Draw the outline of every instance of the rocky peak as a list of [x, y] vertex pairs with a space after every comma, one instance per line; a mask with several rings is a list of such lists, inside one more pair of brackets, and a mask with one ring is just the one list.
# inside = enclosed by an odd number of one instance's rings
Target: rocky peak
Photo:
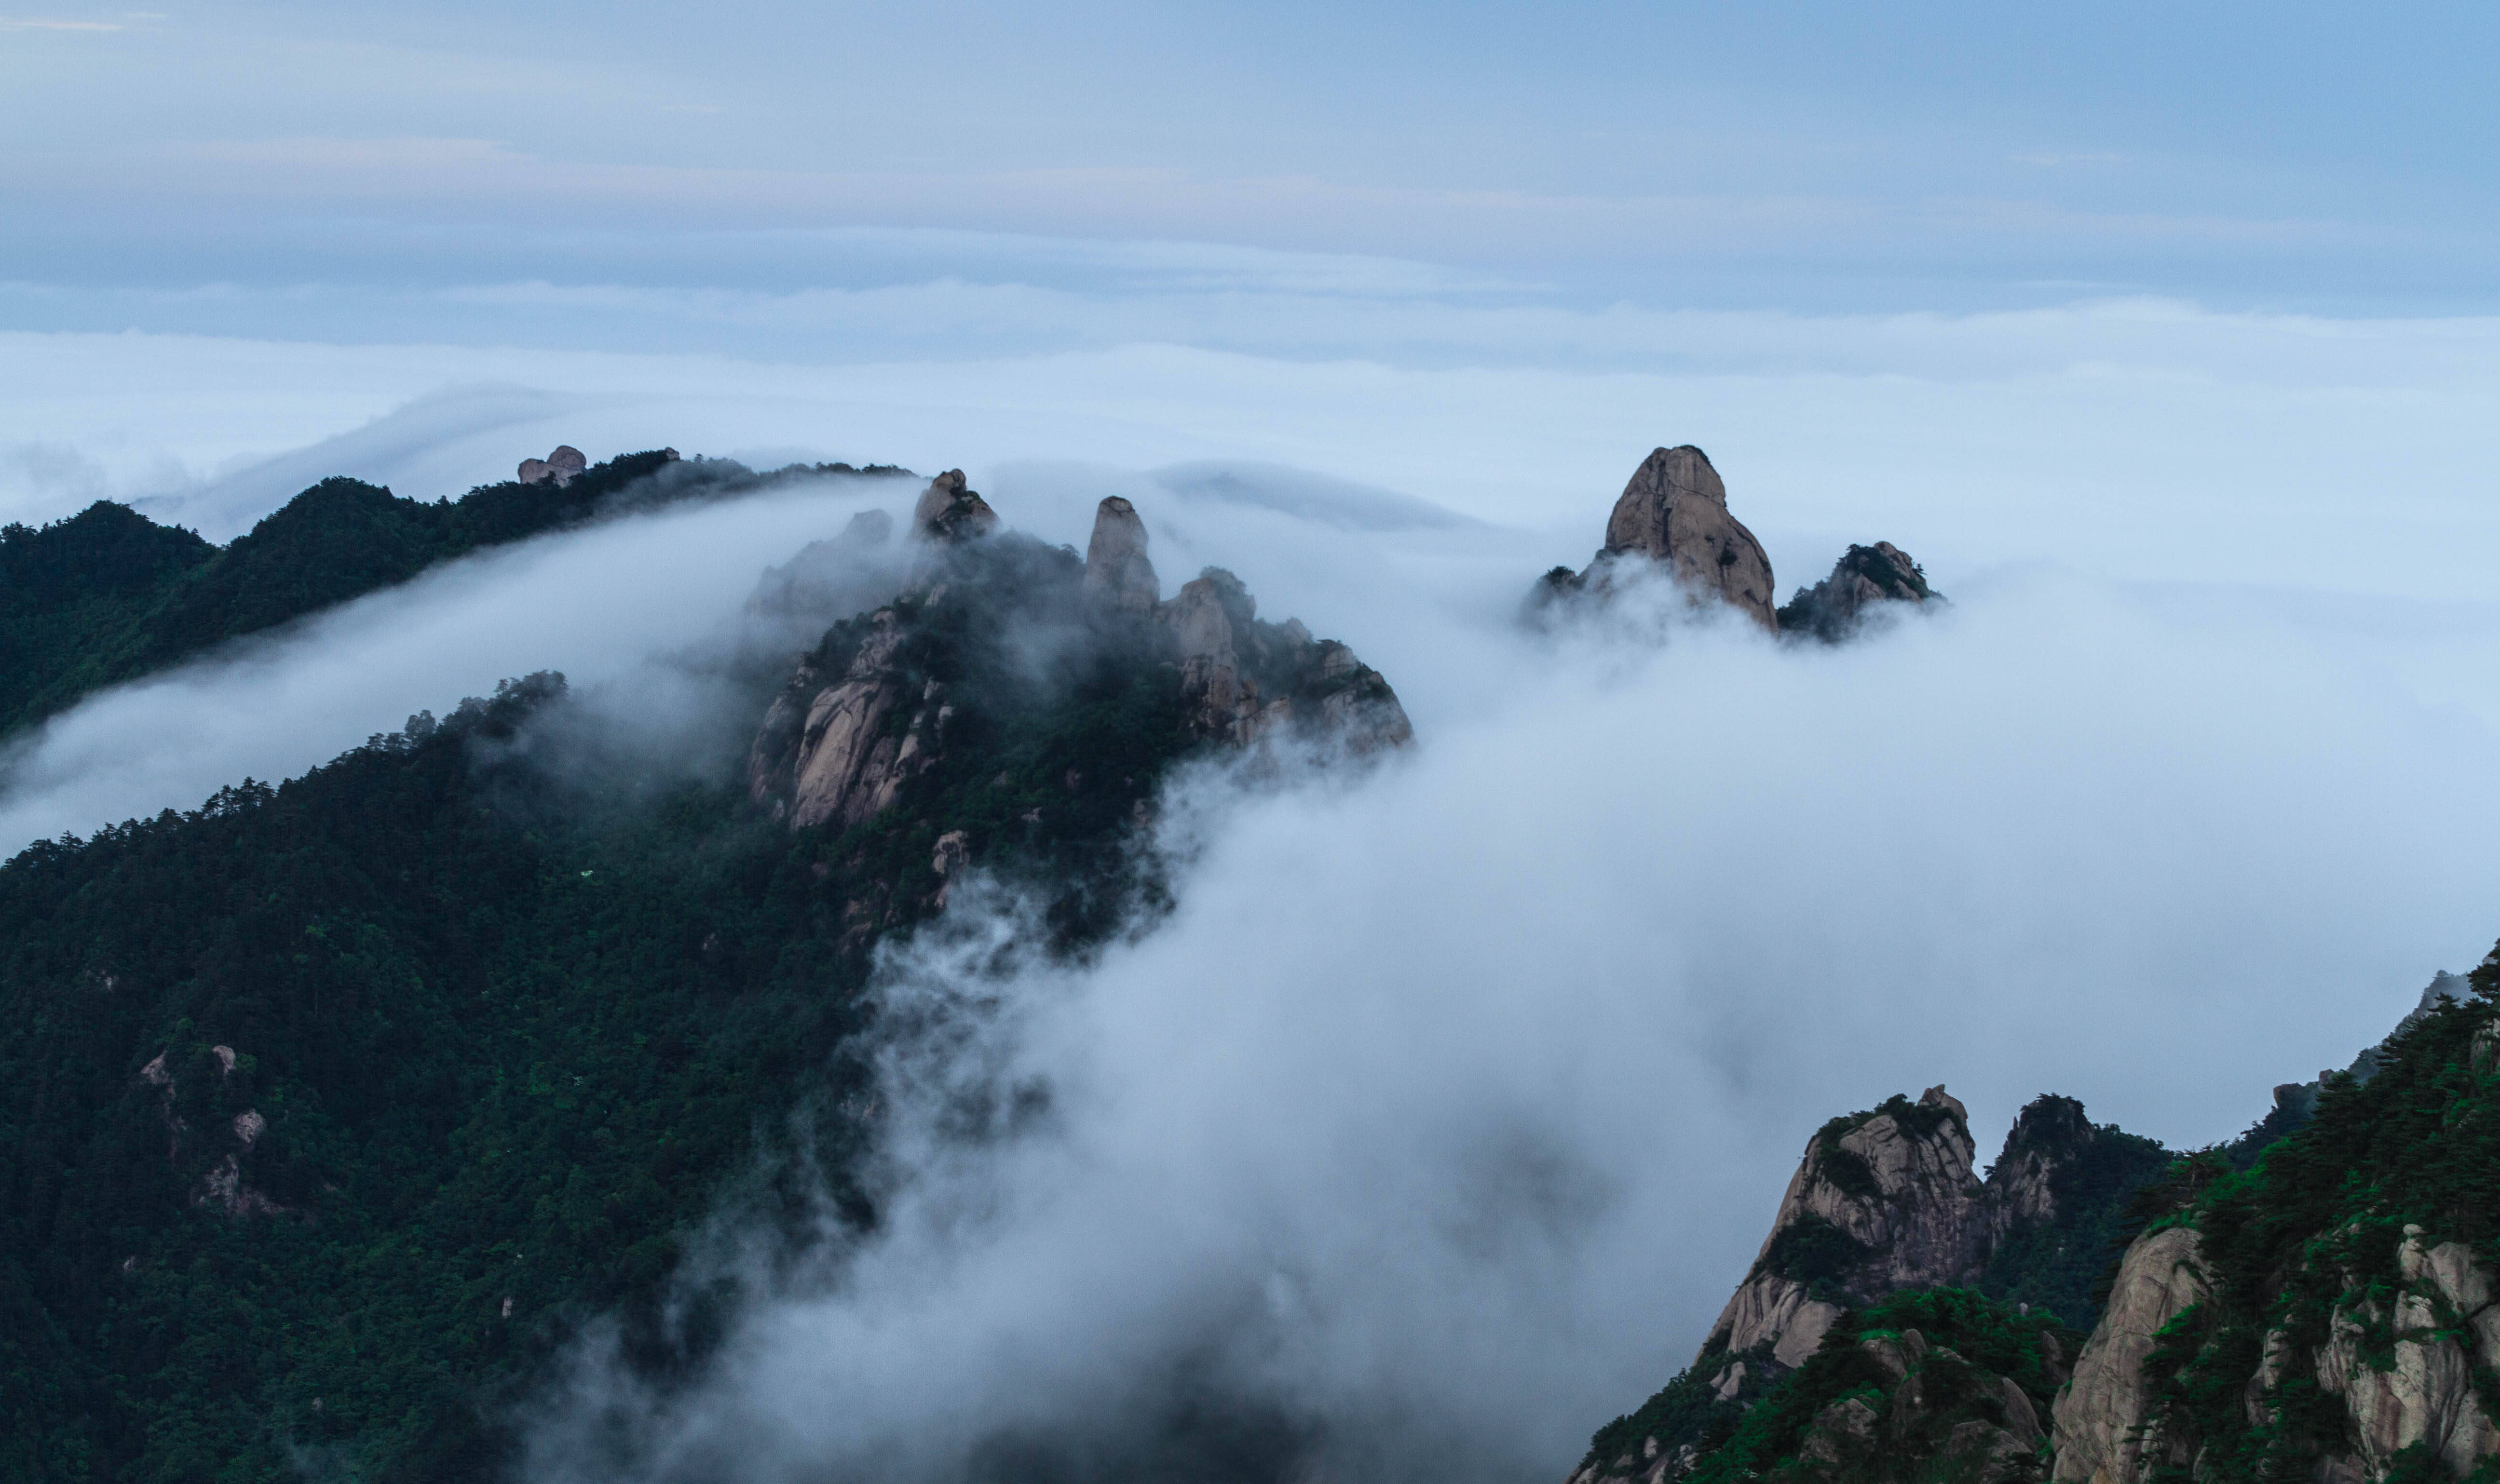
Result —
[[1657, 448], [1635, 470], [1609, 516], [1604, 543], [1588, 567], [1576, 574], [1561, 566], [1546, 575], [1530, 596], [1530, 613], [1581, 595], [1601, 598], [1611, 592], [1622, 564], [1644, 561], [1668, 573], [1694, 602], [1725, 600], [1768, 629], [1776, 629], [1771, 568], [1761, 544], [1728, 511], [1726, 485], [1698, 447]]
[[[978, 737], [1041, 724], [1026, 708], [1055, 706], [1070, 687], [1113, 684], [1125, 694], [1139, 694], [1125, 676], [1159, 672], [1169, 688], [1134, 726], [1160, 729], [1158, 736], [1125, 735], [1118, 746], [1163, 754], [1206, 744], [1245, 749], [1287, 735], [1360, 754], [1407, 742], [1412, 729], [1390, 685], [1342, 644], [1315, 639], [1302, 624], [1260, 621], [1254, 597], [1232, 572], [1210, 567], [1160, 603], [1142, 520], [1126, 499], [1102, 500], [1087, 559], [999, 528], [997, 514], [951, 470], [920, 496], [912, 523], [921, 549], [899, 598], [834, 625], [796, 667], [760, 726], [747, 762], [750, 796], [795, 827], [852, 828], [881, 815], [927, 774], [954, 762], [965, 709]], [[1120, 811], [1141, 808], [1154, 779], [1134, 760], [1095, 768], [1088, 754], [1054, 765], [1069, 796], [1107, 788], [1136, 790], [1119, 800]], [[950, 882], [980, 857], [988, 838], [973, 829], [932, 869]], [[1053, 812], [1078, 805], [1019, 799], [1006, 816], [1046, 832]]]
[[958, 468], [938, 475], [915, 503], [910, 533], [913, 540], [938, 545], [954, 545], [991, 534], [1001, 523], [992, 507], [968, 486], [966, 475]]
[[[1731, 1365], [1753, 1351], [1758, 1371], [1764, 1354], [1776, 1368], [1793, 1368], [1808, 1355], [1842, 1310], [1907, 1288], [1977, 1282], [2001, 1271], [1996, 1262], [2046, 1227], [2069, 1233], [2083, 1267], [2096, 1269], [2103, 1236], [2097, 1226], [2169, 1157], [2156, 1144], [2091, 1124], [2079, 1101], [2049, 1094], [2023, 1108], [1984, 1181], [1974, 1172], [1975, 1147], [1963, 1104], [1937, 1085], [1913, 1102], [1898, 1095], [1874, 1110], [1833, 1119], [1810, 1140], [1757, 1262], [1714, 1327], [1703, 1357], [1726, 1351]], [[2046, 1243], [2062, 1251], [2066, 1238]]]
[[1828, 576], [1810, 589], [1802, 588], [1777, 613], [1781, 632], [1807, 634], [1830, 644], [1850, 637], [1880, 605], [1891, 603], [1921, 604], [1945, 600], [1929, 587], [1919, 565], [1891, 542], [1880, 541], [1871, 546], [1851, 545]]
[[1088, 592], [1116, 608], [1132, 612], [1151, 612], [1161, 600], [1160, 583], [1147, 554], [1147, 532], [1132, 501], [1115, 496], [1101, 500], [1085, 559], [1085, 585]]
[[1940, 1086], [1928, 1088], [1915, 1104], [1898, 1095], [1873, 1111], [1833, 1119], [1810, 1139], [1755, 1265], [1714, 1326], [1702, 1354], [1727, 1353], [1734, 1364], [1770, 1362], [1783, 1370], [1802, 1364], [1845, 1308], [1904, 1287], [1956, 1281], [1977, 1267], [1981, 1184], [1972, 1168], [1975, 1152], [1962, 1105]]
[[1223, 568], [1209, 567], [1153, 612], [1178, 658], [1185, 724], [1194, 736], [1245, 748], [1293, 729], [1365, 753], [1411, 741], [1412, 727], [1387, 682], [1339, 642], [1315, 640], [1298, 620], [1276, 625], [1257, 621], [1255, 600], [1237, 577]]
[[531, 459], [522, 461], [518, 467], [516, 477], [521, 484], [530, 485], [551, 480], [559, 487], [565, 486], [587, 469], [586, 456], [579, 450], [569, 445], [558, 445], [544, 460]]
[[1850, 546], [1829, 576], [1776, 608], [1771, 565], [1760, 541], [1729, 510], [1726, 484], [1703, 451], [1694, 445], [1656, 448], [1636, 469], [1611, 511], [1602, 547], [1584, 570], [1558, 565], [1539, 579], [1529, 595], [1525, 614], [1530, 625], [1541, 625], [1591, 602], [1604, 602], [1614, 592], [1630, 562], [1666, 571], [1694, 602], [1726, 601], [1774, 632], [1806, 634], [1830, 644], [1846, 640], [1886, 605], [1943, 602], [1914, 559], [1891, 542]]
[[1728, 512], [1727, 491], [1719, 473], [1697, 446], [1656, 449], [1635, 470], [1610, 515], [1600, 559], [1642, 556], [1668, 569], [1691, 594], [1726, 600], [1767, 628], [1775, 628], [1771, 565], [1759, 540]]

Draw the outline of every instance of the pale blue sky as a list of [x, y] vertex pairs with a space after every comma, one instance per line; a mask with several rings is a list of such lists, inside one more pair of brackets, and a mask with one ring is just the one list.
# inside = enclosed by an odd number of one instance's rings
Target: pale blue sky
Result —
[[[1241, 333], [1218, 309], [1241, 293], [1512, 307], [1964, 311], [2150, 295], [2227, 309], [2436, 316], [2490, 310], [2500, 225], [2492, 144], [2500, 11], [2487, 6], [2112, 5], [923, 5], [180, 4], [160, 15], [74, 0], [9, 0], [0, 15], [0, 327], [30, 330], [134, 328], [311, 339], [703, 350], [812, 359], [1025, 350], [1103, 340], [1073, 312], [898, 313], [829, 339], [769, 309], [742, 315], [683, 299], [1026, 285], [1077, 305], [1178, 304], [1145, 338], [1225, 346]], [[1310, 352], [1447, 360], [1489, 353], [1345, 330], [1315, 334]]]

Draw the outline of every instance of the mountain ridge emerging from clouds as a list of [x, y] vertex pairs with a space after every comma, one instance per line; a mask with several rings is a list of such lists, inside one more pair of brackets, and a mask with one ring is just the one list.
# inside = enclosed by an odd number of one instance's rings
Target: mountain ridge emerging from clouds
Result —
[[[890, 763], [861, 807], [801, 822], [725, 756], [710, 769], [641, 755], [578, 708], [561, 676], [541, 673], [406, 726], [277, 788], [246, 779], [195, 809], [32, 846], [0, 867], [0, 1480], [293, 1480], [308, 1467], [360, 1479], [501, 1479], [521, 1429], [512, 1408], [582, 1335], [612, 1324], [629, 1369], [659, 1385], [705, 1363], [740, 1297], [734, 1279], [689, 1294], [670, 1288], [707, 1216], [726, 1210], [806, 1245], [872, 1228], [877, 1210], [853, 1169], [879, 1130], [867, 1042], [878, 951], [929, 923], [975, 867], [1035, 900], [1044, 952], [1077, 954], [1160, 911], [1162, 866], [1144, 831], [1162, 782], [1186, 762], [1347, 729], [1349, 746], [1399, 746], [1407, 728], [1385, 680], [1296, 623], [1259, 624], [1241, 585], [1212, 568], [1163, 605], [1134, 509], [1105, 500], [1091, 560], [1008, 530], [954, 472], [933, 484], [899, 558], [878, 516], [765, 575], [748, 612], [773, 635], [812, 614], [823, 641], [768, 668], [742, 651], [722, 663], [756, 755], [824, 747], [843, 698], [884, 698], [853, 739]], [[143, 579], [195, 550], [123, 520]], [[407, 515], [359, 485], [311, 500]], [[610, 489], [673, 463], [615, 461]], [[774, 700], [796, 697], [791, 726], [767, 723]]]
[[760, 474], [729, 460], [684, 460], [665, 449], [621, 455], [562, 480], [544, 475], [479, 486], [458, 499], [419, 501], [349, 477], [316, 482], [222, 548], [181, 527], [162, 526], [124, 504], [101, 500], [77, 515], [36, 529], [16, 523], [0, 529], [0, 736], [24, 730], [102, 689], [139, 679], [417, 576], [461, 556], [624, 512], [737, 494], [792, 473], [903, 473], [890, 467], [823, 466]]

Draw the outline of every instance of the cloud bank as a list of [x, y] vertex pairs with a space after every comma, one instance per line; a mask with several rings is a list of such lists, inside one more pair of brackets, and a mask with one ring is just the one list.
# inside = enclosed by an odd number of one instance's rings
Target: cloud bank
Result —
[[[232, 435], [180, 377], [230, 365], [333, 441], [310, 457], [431, 497], [546, 446], [801, 447], [839, 457], [966, 467], [1013, 526], [1081, 545], [1094, 500], [1122, 493], [1145, 513], [1168, 590], [1206, 562], [1238, 570], [1270, 615], [1350, 641], [1396, 682], [1423, 739], [1413, 756], [1363, 781], [1243, 796], [1201, 779], [1169, 800], [1181, 911], [1083, 973], [1032, 963], [998, 981], [938, 937], [889, 964], [889, 1051], [887, 1222], [757, 1286], [720, 1365], [684, 1393], [647, 1395], [592, 1350], [536, 1419], [541, 1476], [780, 1479], [1257, 1473], [1291, 1464], [1344, 1477], [1560, 1475], [1592, 1429], [1673, 1373], [1740, 1273], [1804, 1137], [1826, 1115], [1942, 1081], [1970, 1103], [1984, 1141], [2042, 1090], [2175, 1144], [2225, 1138], [2257, 1115], [2271, 1084], [2342, 1060], [2490, 940], [2496, 870], [2477, 848], [2500, 815], [2500, 615], [2482, 599], [2483, 476], [2459, 405], [2484, 393], [2481, 330], [2077, 316], [1858, 325], [1868, 363], [1737, 367], [1618, 374], [1278, 361], [1176, 349], [861, 369], [514, 353], [471, 372], [546, 371], [551, 394], [477, 391], [391, 410], [457, 353], [21, 338], [101, 387], [136, 355], [171, 357], [160, 395], [198, 447]], [[623, 716], [700, 715], [709, 696], [671, 680], [668, 655], [731, 621], [758, 573], [884, 493], [833, 488], [641, 518], [494, 554], [351, 608], [231, 662], [101, 697], [54, 726], [0, 807], [17, 840], [194, 801], [245, 773], [280, 777], [508, 674], [557, 666]], [[1533, 572], [1588, 557], [1607, 502], [1640, 450], [1691, 435], [1708, 445], [1791, 588], [1854, 539], [1893, 538], [1924, 559], [1956, 604], [1845, 651], [1786, 651], [1737, 628], [1690, 627], [1661, 650], [1586, 635], [1545, 648], [1508, 625]], [[181, 495], [231, 522], [282, 496], [304, 461], [239, 465]], [[963, 1094], [1047, 1088], [1030, 1122], [968, 1145], [943, 1132]], [[974, 947], [1012, 932], [1004, 905], [958, 915]], [[373, 410], [324, 422], [317, 387]], [[736, 1267], [753, 1234], [728, 1229], [717, 1261]]]
[[[737, 1230], [714, 1254], [760, 1292], [711, 1372], [683, 1393], [646, 1392], [592, 1347], [535, 1419], [533, 1479], [1559, 1478], [1595, 1429], [1680, 1368], [1748, 1262], [1802, 1142], [1825, 1117], [1942, 1081], [1969, 1102], [1984, 1145], [2038, 1092], [2080, 1096], [2097, 1117], [2187, 1145], [2232, 1136], [2265, 1110], [2270, 1084], [2340, 1061], [2388, 1029], [2431, 974], [2487, 947], [2500, 870], [2479, 845], [2500, 820], [2500, 740], [2489, 700], [2500, 631], [2486, 612], [2465, 637], [2426, 614], [2394, 609], [2368, 626], [2231, 593], [2134, 592], [2043, 568], [2006, 574], [1848, 649], [1786, 650], [1737, 623], [1684, 625], [1661, 649], [1586, 633], [1549, 647], [1495, 620], [1489, 570], [1385, 536], [1340, 628], [1400, 683], [1422, 741], [1378, 774], [1245, 794], [1201, 776], [1168, 801], [1167, 843], [1185, 860], [1175, 916], [1087, 968], [997, 960], [1018, 930], [1013, 902], [973, 902], [884, 965], [885, 1221], [770, 1276]], [[1222, 532], [1254, 570], [1285, 560], [1254, 514]], [[965, 1136], [965, 1109], [1027, 1109]]]

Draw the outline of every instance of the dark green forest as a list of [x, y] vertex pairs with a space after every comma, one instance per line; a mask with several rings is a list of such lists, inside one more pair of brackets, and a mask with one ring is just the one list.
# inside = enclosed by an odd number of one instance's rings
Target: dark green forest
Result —
[[[265, 630], [397, 583], [462, 555], [625, 510], [737, 493], [768, 478], [728, 461], [680, 460], [670, 450], [620, 455], [560, 486], [553, 481], [484, 485], [456, 500], [415, 500], [351, 478], [331, 478], [306, 490], [223, 548], [179, 527], [160, 526], [127, 505], [101, 500], [75, 516], [35, 530], [15, 522], [0, 530], [0, 736], [65, 709], [87, 694], [188, 660], [231, 639]], [[845, 465], [813, 471], [852, 471]]]
[[[1038, 892], [1057, 951], [1076, 954], [1162, 901], [1158, 872], [1131, 847], [1141, 805], [1188, 751], [1168, 665], [1141, 624], [1084, 605], [1074, 554], [1008, 534], [963, 555], [942, 595], [900, 604], [905, 666], [966, 697], [941, 759], [867, 825], [791, 831], [750, 800], [733, 766], [689, 769], [604, 752], [557, 676], [511, 681], [438, 723], [424, 716], [291, 783], [231, 787], [198, 808], [33, 847], [0, 869], [0, 1479], [181, 1481], [343, 1477], [411, 1481], [491, 1478], [511, 1443], [502, 1404], [592, 1315], [617, 1316], [633, 1362], [662, 1378], [700, 1359], [726, 1293], [665, 1324], [659, 1303], [696, 1220], [733, 1199], [799, 1242], [820, 1230], [829, 1187], [837, 1225], [876, 1219], [841, 1171], [867, 1135], [858, 1045], [874, 945], [934, 912], [936, 835], [965, 829], [975, 860]], [[858, 627], [839, 624], [823, 640], [832, 663]]]

